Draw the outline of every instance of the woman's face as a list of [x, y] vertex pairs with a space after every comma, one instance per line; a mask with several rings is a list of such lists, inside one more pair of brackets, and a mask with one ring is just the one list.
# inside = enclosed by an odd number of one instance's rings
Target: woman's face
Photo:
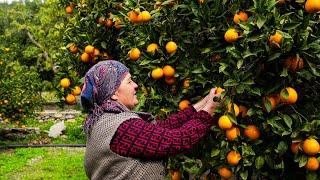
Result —
[[119, 87], [116, 91], [115, 94], [115, 98], [116, 100], [124, 105], [131, 110], [138, 104], [138, 100], [136, 94], [136, 90], [138, 86], [131, 78], [131, 74], [129, 73], [128, 72], [122, 81]]

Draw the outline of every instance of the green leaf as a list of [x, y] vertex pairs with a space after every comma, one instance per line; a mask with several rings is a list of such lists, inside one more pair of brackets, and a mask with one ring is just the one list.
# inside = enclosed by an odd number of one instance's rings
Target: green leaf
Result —
[[283, 68], [282, 73], [281, 71], [280, 77], [287, 77], [288, 75], [288, 69], [287, 68]]
[[312, 172], [308, 171], [306, 175], [306, 180], [317, 180], [320, 178], [318, 177], [316, 172]]
[[264, 158], [262, 156], [258, 156], [255, 160], [255, 166], [257, 169], [261, 169], [263, 166], [265, 162]]
[[287, 151], [288, 147], [288, 146], [284, 141], [280, 141], [277, 147], [278, 148], [274, 150], [281, 155], [285, 153]]
[[267, 19], [263, 16], [258, 16], [257, 21], [257, 25], [260, 30], [261, 28], [265, 23]]
[[287, 126], [291, 129], [292, 124], [292, 120], [291, 117], [285, 114], [283, 117], [283, 119]]
[[237, 67], [239, 70], [242, 66], [243, 64], [243, 59], [239, 59], [237, 62]]
[[306, 165], [308, 158], [307, 156], [303, 155], [298, 158], [299, 166], [300, 167], [302, 167]]
[[239, 84], [236, 80], [232, 79], [229, 79], [225, 82], [224, 82], [223, 86], [225, 87], [229, 87], [238, 85]]
[[211, 157], [214, 157], [219, 155], [220, 151], [219, 149], [212, 149], [211, 153]]
[[285, 24], [283, 28], [286, 30], [290, 30], [295, 29], [303, 23], [300, 22], [298, 23], [289, 23]]
[[240, 173], [240, 177], [244, 180], [246, 180], [248, 177], [248, 171], [247, 170], [245, 171], [241, 171]]
[[255, 110], [253, 108], [249, 108], [247, 112], [247, 114], [249, 117], [255, 114]]

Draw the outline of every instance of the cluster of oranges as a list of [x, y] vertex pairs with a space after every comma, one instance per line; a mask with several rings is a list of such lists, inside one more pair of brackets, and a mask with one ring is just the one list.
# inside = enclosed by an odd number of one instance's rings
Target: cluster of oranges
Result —
[[149, 22], [152, 18], [152, 17], [148, 11], [137, 12], [133, 10], [127, 13], [127, 17], [130, 22], [133, 23], [145, 23]]
[[[72, 105], [70, 104], [75, 104], [76, 102], [76, 96], [80, 95], [81, 93], [81, 88], [78, 86], [74, 86], [71, 92], [72, 93], [67, 94], [65, 98], [65, 101], [66, 103]], [[69, 78], [64, 78], [60, 80], [60, 86], [64, 89], [66, 89], [70, 87], [71, 86], [71, 82]]]
[[308, 138], [303, 141], [299, 142], [294, 142], [292, 143], [290, 148], [291, 148], [292, 153], [297, 154], [301, 148], [306, 155], [308, 155], [309, 156], [307, 161], [305, 165], [305, 168], [310, 171], [315, 171], [319, 169], [319, 160], [314, 156], [319, 153], [320, 153], [320, 146], [317, 140], [312, 138]]
[[152, 70], [151, 75], [152, 78], [156, 80], [157, 80], [163, 77], [164, 75], [165, 79], [165, 82], [169, 85], [171, 85], [175, 83], [176, 79], [174, 76], [175, 70], [172, 66], [168, 65], [166, 65], [162, 68], [158, 67]]
[[[130, 59], [134, 61], [138, 60], [141, 56], [141, 52], [139, 48], [135, 47], [128, 52], [128, 54]], [[170, 41], [166, 44], [165, 48], [168, 54], [172, 55], [173, 54], [177, 51], [178, 46], [177, 45], [174, 41]], [[152, 43], [148, 45], [146, 49], [147, 52], [153, 55], [158, 51], [159, 47], [159, 45], [155, 43]]]
[[280, 92], [280, 94], [274, 94], [267, 96], [263, 98], [263, 109], [269, 112], [273, 110], [277, 107], [278, 104], [282, 103], [288, 105], [290, 105], [295, 104], [298, 99], [298, 94], [294, 88], [290, 87], [285, 87], [287, 88], [283, 88]]

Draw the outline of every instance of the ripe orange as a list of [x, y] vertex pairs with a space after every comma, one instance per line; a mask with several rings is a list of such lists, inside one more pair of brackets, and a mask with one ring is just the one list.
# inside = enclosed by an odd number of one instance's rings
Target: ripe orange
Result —
[[136, 60], [139, 58], [141, 53], [139, 49], [137, 48], [133, 48], [129, 51], [129, 55], [130, 59], [135, 61]]
[[94, 51], [94, 46], [90, 45], [87, 45], [85, 48], [85, 52], [88, 54], [92, 54]]
[[239, 24], [240, 20], [242, 22], [246, 22], [248, 20], [248, 16], [247, 13], [241, 11], [236, 14], [234, 16], [233, 20], [235, 24]]
[[296, 143], [292, 143], [290, 147], [291, 150], [293, 154], [297, 154], [299, 150], [300, 142], [294, 142]]
[[73, 90], [72, 89], [72, 94], [75, 96], [77, 96], [81, 94], [81, 88], [79, 86], [75, 86]]
[[232, 141], [234, 141], [239, 135], [240, 137], [240, 132], [239, 128], [235, 127], [233, 127], [231, 128], [226, 130], [226, 136], [227, 140]]
[[[228, 111], [228, 112], [233, 113], [234, 113], [235, 116], [238, 116], [239, 114], [239, 107], [234, 103], [229, 103], [227, 107]], [[232, 105], [234, 110], [233, 112], [231, 108], [232, 108]]]
[[281, 101], [282, 102], [286, 104], [292, 104], [296, 103], [297, 99], [298, 99], [298, 95], [295, 89], [291, 88], [292, 87], [288, 87], [283, 89], [282, 89], [280, 93], [280, 97]]
[[98, 48], [94, 48], [93, 56], [95, 57], [100, 55], [100, 52]]
[[282, 41], [283, 37], [282, 36], [279, 32], [274, 33], [276, 34], [270, 36], [269, 38], [269, 42], [270, 44], [271, 45], [275, 43], [278, 45], [280, 45]]
[[239, 108], [239, 114], [240, 114], [242, 118], [244, 118], [248, 116], [247, 113], [248, 110], [247, 107], [246, 107], [242, 105], [240, 105]]
[[279, 103], [280, 102], [280, 98], [278, 94], [273, 94], [275, 95], [271, 95], [269, 96], [264, 98], [263, 101], [263, 109], [266, 110], [265, 103], [266, 101], [270, 101], [269, 102], [271, 106], [271, 111], [274, 110]]
[[220, 128], [226, 130], [231, 128], [233, 124], [231, 120], [230, 120], [228, 116], [224, 115], [220, 117], [218, 121], [218, 124]]
[[183, 110], [189, 107], [191, 103], [190, 101], [186, 100], [182, 100], [179, 104], [179, 109], [182, 110]]
[[109, 28], [113, 26], [113, 22], [112, 19], [108, 18], [110, 19], [108, 19], [104, 21], [104, 25]]
[[71, 83], [70, 84], [70, 79], [68, 78], [64, 78], [60, 80], [60, 86], [66, 89], [67, 88], [69, 87]]
[[170, 170], [170, 172], [171, 180], [181, 180], [181, 172], [178, 170]]
[[303, 143], [303, 151], [308, 155], [314, 155], [318, 153], [319, 151], [319, 147], [320, 149], [318, 141], [312, 138], [308, 138], [310, 139], [306, 139]]
[[189, 78], [185, 79], [184, 78], [183, 84], [183, 88], [187, 89], [188, 88], [190, 87], [190, 82]]
[[239, 37], [237, 32], [234, 28], [230, 28], [229, 31], [228, 29], [224, 35], [224, 37], [225, 41], [229, 43], [233, 43], [233, 42], [237, 41], [238, 37]]
[[65, 10], [67, 14], [72, 14], [73, 10], [73, 7], [71, 6], [67, 6]]
[[307, 0], [305, 4], [305, 10], [310, 13], [316, 13], [320, 11], [320, 1], [318, 0]]
[[162, 78], [163, 76], [163, 72], [162, 68], [154, 68], [156, 69], [152, 70], [151, 75], [152, 78], [156, 80]]
[[239, 162], [241, 158], [241, 156], [239, 152], [233, 150], [231, 151], [227, 154], [227, 161], [230, 165], [234, 166], [238, 165]]
[[176, 82], [176, 78], [174, 77], [165, 77], [165, 82], [169, 85], [171, 85], [175, 83]]
[[221, 177], [221, 178], [226, 179], [227, 179], [231, 178], [233, 174], [232, 175], [232, 171], [225, 167], [222, 167], [218, 169], [218, 172]]
[[138, 13], [136, 13], [136, 12], [132, 10], [133, 11], [129, 11], [127, 15], [128, 15], [128, 18], [131, 23], [138, 23]]
[[284, 68], [286, 68], [290, 70], [292, 72], [296, 72], [298, 70], [302, 69], [304, 67], [304, 63], [303, 59], [299, 57], [293, 56], [294, 57], [289, 57], [286, 59], [285, 59], [283, 64]]
[[152, 18], [149, 12], [147, 11], [142, 11], [138, 16], [139, 20], [140, 18], [142, 22], [149, 22]]
[[309, 157], [307, 162], [305, 166], [305, 170], [306, 169], [310, 171], [315, 171], [319, 169], [319, 162], [317, 158], [315, 157]]
[[85, 52], [81, 55], [81, 57], [80, 58], [82, 62], [87, 63], [89, 62], [91, 58], [89, 54]]
[[249, 125], [245, 128], [244, 132], [245, 136], [247, 136], [249, 139], [254, 140], [258, 139], [260, 136], [260, 130], [254, 125]]
[[73, 44], [69, 47], [69, 51], [74, 54], [78, 52], [78, 47], [74, 44]]
[[154, 54], [158, 49], [158, 45], [155, 43], [151, 43], [149, 46], [148, 44], [147, 51], [148, 52], [152, 54]]
[[170, 54], [175, 53], [177, 49], [177, 44], [175, 42], [171, 41], [167, 43], [165, 47], [167, 52]]
[[166, 77], [172, 77], [174, 75], [175, 71], [175, 70], [172, 66], [168, 65], [165, 65], [163, 68], [163, 72]]
[[215, 95], [216, 94], [220, 94], [224, 91], [226, 91], [224, 89], [220, 87], [216, 87]]
[[68, 104], [75, 104], [76, 100], [75, 96], [71, 94], [68, 94], [65, 99]]

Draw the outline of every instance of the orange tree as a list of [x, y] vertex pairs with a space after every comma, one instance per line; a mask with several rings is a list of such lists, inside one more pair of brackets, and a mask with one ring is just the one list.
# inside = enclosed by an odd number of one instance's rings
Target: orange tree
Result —
[[[312, 0], [286, 1], [267, 0], [263, 1], [227, 0], [223, 1], [213, 0], [200, 0], [184, 1], [180, 0], [158, 1], [116, 1], [98, 2], [84, 1], [73, 3], [74, 9], [69, 17], [72, 23], [66, 33], [66, 47], [76, 44], [79, 49], [78, 55], [65, 51], [63, 70], [57, 78], [57, 84], [64, 76], [70, 76], [71, 69], [77, 71], [76, 75], [79, 79], [90, 66], [98, 61], [112, 57], [121, 61], [130, 67], [133, 76], [140, 86], [140, 103], [137, 109], [151, 112], [159, 116], [164, 117], [195, 102], [213, 87], [218, 86], [224, 89], [222, 107], [216, 111], [217, 123], [211, 127], [211, 134], [191, 152], [167, 160], [167, 167], [175, 172], [180, 171], [179, 177], [185, 178], [192, 177], [198, 178], [202, 176], [211, 177], [215, 176], [227, 179], [233, 176], [243, 179], [261, 179], [265, 178], [276, 179], [319, 179], [319, 128], [320, 124], [319, 71], [320, 36], [319, 27], [319, 1]], [[94, 56], [94, 48], [99, 49], [100, 55]], [[73, 5], [68, 2], [61, 2], [64, 7]], [[100, 52], [107, 52], [109, 56], [103, 57]], [[87, 45], [93, 45], [86, 50]]]

